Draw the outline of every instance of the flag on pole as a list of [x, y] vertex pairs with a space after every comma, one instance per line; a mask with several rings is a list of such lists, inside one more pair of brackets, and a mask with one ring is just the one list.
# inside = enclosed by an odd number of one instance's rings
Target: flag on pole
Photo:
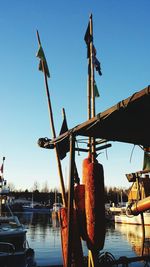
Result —
[[94, 82], [94, 96], [96, 97], [100, 97], [100, 96], [95, 80]]
[[39, 49], [36, 56], [40, 59], [39, 66], [39, 70], [42, 71], [43, 71], [42, 65], [42, 61], [43, 61], [45, 70], [47, 77], [51, 78], [50, 77], [50, 74], [48, 66], [44, 52], [42, 47], [40, 44]]
[[93, 39], [92, 35], [90, 33], [90, 23], [89, 21], [88, 25], [84, 38], [85, 41], [88, 46]]
[[[70, 148], [69, 144], [69, 140], [68, 136], [66, 137], [59, 143], [58, 144], [57, 148], [58, 147], [59, 156], [60, 160], [63, 160], [66, 156], [66, 155]], [[63, 121], [60, 132], [59, 136], [60, 135], [68, 131], [68, 127], [66, 117], [65, 115]]]
[[3, 173], [3, 162], [0, 169], [1, 173]]
[[85, 42], [87, 45], [87, 58], [90, 58], [90, 43], [93, 39], [92, 35], [90, 33], [90, 23], [89, 21], [88, 25], [84, 38]]
[[93, 63], [96, 70], [99, 74], [101, 76], [102, 75], [100, 63], [96, 57], [97, 56], [93, 56]]

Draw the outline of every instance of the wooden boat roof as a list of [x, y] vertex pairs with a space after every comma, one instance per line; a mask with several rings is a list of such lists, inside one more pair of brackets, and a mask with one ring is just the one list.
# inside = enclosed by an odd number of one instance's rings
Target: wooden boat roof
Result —
[[102, 112], [97, 114], [95, 117], [80, 124], [71, 129], [67, 132], [54, 139], [53, 142], [59, 142], [72, 133], [76, 136], [80, 135], [83, 136], [89, 136], [97, 138], [105, 139], [109, 141], [116, 141], [129, 143], [141, 145], [146, 146], [150, 146], [150, 129], [149, 125], [150, 115], [150, 86], [149, 86], [138, 92], [136, 92], [128, 98], [121, 101], [117, 103], [117, 104]]

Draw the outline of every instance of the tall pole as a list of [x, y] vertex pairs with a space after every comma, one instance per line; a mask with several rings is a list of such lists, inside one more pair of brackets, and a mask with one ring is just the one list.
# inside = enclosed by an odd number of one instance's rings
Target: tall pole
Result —
[[[95, 115], [95, 102], [94, 85], [94, 70], [93, 53], [93, 28], [92, 13], [90, 16], [90, 36], [92, 37], [90, 41], [90, 73], [91, 71], [90, 80], [91, 96], [91, 117], [94, 117]], [[92, 153], [92, 162], [95, 162], [95, 139], [93, 136], [92, 141], [91, 147]]]
[[2, 192], [4, 181], [4, 177], [3, 179], [4, 175], [3, 177], [4, 171], [4, 165], [5, 157], [3, 157], [2, 168], [1, 173], [2, 173], [0, 177], [0, 217], [2, 214]]
[[[45, 66], [43, 60], [41, 60], [43, 73], [44, 73], [44, 78], [46, 91], [48, 103], [48, 107], [50, 120], [50, 123], [52, 131], [53, 139], [56, 138], [56, 134], [54, 124], [52, 108], [50, 97], [50, 95], [48, 85], [47, 77], [45, 69]], [[62, 195], [62, 198], [64, 206], [67, 207], [67, 202], [65, 193], [65, 189], [62, 170], [60, 159], [59, 156], [58, 147], [56, 143], [55, 144], [56, 160], [57, 160], [58, 170], [60, 179]], [[38, 31], [37, 30], [37, 35], [39, 46], [41, 46], [41, 43]]]
[[73, 225], [73, 208], [74, 190], [74, 176], [75, 158], [75, 138], [73, 134], [71, 135], [70, 136], [70, 164], [69, 177], [69, 181], [68, 198], [68, 210], [67, 223], [68, 227], [67, 236], [67, 262], [66, 266], [69, 267], [71, 267], [72, 256], [72, 243]]
[[[88, 116], [88, 120], [91, 119], [91, 64], [90, 55], [88, 58], [88, 74], [87, 89], [87, 102]], [[91, 137], [90, 136], [88, 142], [89, 148], [89, 152], [91, 156]]]

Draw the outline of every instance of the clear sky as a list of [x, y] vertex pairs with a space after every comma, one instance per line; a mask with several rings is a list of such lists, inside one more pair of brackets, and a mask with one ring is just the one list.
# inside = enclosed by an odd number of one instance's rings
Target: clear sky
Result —
[[[87, 84], [87, 69], [86, 46], [84, 40], [84, 36], [89, 20], [89, 14], [93, 13], [94, 42], [97, 52], [97, 57], [101, 63], [102, 73], [101, 77], [95, 72], [95, 78], [101, 97], [96, 99], [96, 113], [101, 112], [134, 93], [146, 87], [150, 81], [150, 25], [149, 20], [150, 0], [88, 0], [84, 1], [74, 0], [32, 0], [28, 1], [18, 0], [0, 0], [0, 96], [1, 100], [0, 107], [1, 122], [0, 139], [0, 160], [5, 155], [5, 178], [14, 184], [17, 189], [31, 189], [36, 180], [42, 188], [46, 180], [50, 188], [59, 187], [59, 181], [54, 151], [45, 150], [38, 147], [37, 142], [40, 137], [52, 137], [49, 120], [43, 75], [38, 69], [38, 61], [36, 54], [38, 46], [35, 30], [39, 30], [42, 45], [45, 52], [51, 75], [49, 86], [54, 116], [55, 127], [58, 135], [61, 126], [62, 118], [61, 111], [64, 106], [66, 112], [69, 129], [87, 119]], [[105, 185], [110, 186], [127, 187], [131, 184], [126, 181], [125, 173], [136, 171], [142, 168], [143, 160], [143, 154], [139, 147], [135, 146], [131, 162], [130, 158], [133, 145], [114, 142], [107, 152], [108, 160], [105, 151], [97, 158], [104, 165], [105, 179]], [[68, 158], [62, 161], [64, 175], [66, 184], [69, 170]], [[78, 170], [81, 177], [81, 170], [82, 160], [87, 156], [82, 154], [77, 157]]]

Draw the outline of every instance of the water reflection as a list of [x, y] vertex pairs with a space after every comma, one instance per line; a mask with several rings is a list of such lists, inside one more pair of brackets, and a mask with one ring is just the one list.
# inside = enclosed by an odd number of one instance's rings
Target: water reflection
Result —
[[27, 236], [30, 246], [34, 248], [37, 261], [39, 265], [48, 265], [53, 264], [57, 265], [62, 263], [61, 245], [60, 236], [60, 228], [59, 221], [57, 220], [52, 220], [50, 214], [30, 213], [20, 213], [18, 214], [17, 214], [20, 220], [20, 222], [24, 224], [27, 229]]
[[32, 213], [22, 213], [20, 216], [20, 220], [30, 231], [31, 238], [34, 240], [36, 239], [35, 237], [37, 233], [40, 233], [42, 239], [43, 239], [44, 241], [47, 236], [47, 232], [49, 231], [50, 223], [50, 216], [46, 214]]
[[133, 251], [135, 252], [137, 256], [146, 255], [148, 255], [150, 252], [150, 226], [145, 226], [145, 238], [143, 237], [142, 232], [142, 227], [141, 225], [137, 225], [119, 224], [115, 224], [115, 229], [123, 234], [124, 238], [127, 239], [131, 246]]
[[[35, 249], [35, 257], [39, 266], [48, 265], [57, 265], [62, 264], [61, 238], [60, 233], [60, 228], [58, 220], [52, 220], [51, 214], [21, 213], [17, 214], [22, 224], [23, 223], [27, 229], [27, 238], [31, 247]], [[132, 226], [120, 224], [108, 224], [106, 230], [106, 235], [104, 247], [103, 251], [112, 253], [117, 260], [121, 256], [133, 257], [142, 254], [142, 235], [141, 227], [133, 225]], [[150, 253], [150, 227], [146, 226], [145, 231], [146, 238], [144, 244], [144, 254]], [[88, 253], [86, 242], [83, 241], [83, 247], [84, 255], [87, 255]], [[134, 264], [134, 266], [144, 266], [139, 263], [138, 264]]]

